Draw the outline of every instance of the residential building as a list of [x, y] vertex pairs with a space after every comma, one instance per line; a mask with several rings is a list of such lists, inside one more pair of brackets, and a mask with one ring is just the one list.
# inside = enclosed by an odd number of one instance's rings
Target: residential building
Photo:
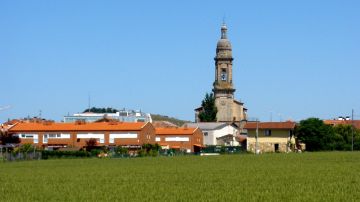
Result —
[[203, 137], [202, 132], [199, 128], [183, 127], [181, 128], [156, 128], [156, 142], [164, 149], [176, 149], [181, 151], [185, 151], [189, 153], [192, 152], [200, 152], [201, 147], [203, 147]]
[[[270, 152], [286, 152], [290, 151], [289, 142], [295, 145], [294, 131], [296, 124], [295, 122], [288, 121], [286, 122], [248, 122], [244, 125], [248, 132], [247, 143], [247, 150], [253, 152], [259, 153]], [[258, 129], [258, 135], [256, 135], [257, 131]]]
[[325, 124], [334, 126], [339, 125], [353, 125], [355, 128], [360, 129], [360, 120], [356, 120], [344, 119], [340, 119], [336, 120], [323, 120], [323, 121]]
[[53, 148], [72, 147], [81, 148], [85, 146], [87, 141], [93, 138], [97, 140], [98, 146], [115, 146], [136, 147], [140, 147], [141, 145], [146, 143], [155, 144], [155, 129], [150, 122], [107, 122], [89, 123], [78, 121], [74, 123], [56, 123], [52, 122], [34, 123], [27, 123], [21, 122], [16, 124], [7, 131], [12, 134], [17, 135], [20, 139], [22, 144], [28, 143], [33, 144], [39, 147], [48, 148]]
[[95, 113], [91, 112], [79, 113], [71, 115], [65, 116], [64, 117], [63, 121], [66, 123], [73, 123], [73, 122], [81, 120], [87, 122], [94, 122], [104, 118], [112, 119], [117, 120], [123, 122], [152, 122], [152, 119], [150, 114], [139, 111], [131, 110], [126, 110], [124, 109], [115, 113]]
[[203, 144], [208, 146], [213, 145], [235, 146], [239, 146], [240, 142], [236, 141], [236, 135], [238, 134], [239, 130], [236, 125], [227, 123], [213, 122], [202, 122], [198, 123], [188, 123], [183, 126], [185, 126], [195, 128], [200, 128], [203, 134]]

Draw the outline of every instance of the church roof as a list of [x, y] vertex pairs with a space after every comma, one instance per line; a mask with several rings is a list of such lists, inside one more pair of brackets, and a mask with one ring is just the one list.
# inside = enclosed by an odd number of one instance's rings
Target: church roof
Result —
[[234, 102], [238, 104], [242, 105], [245, 104], [240, 101], [234, 99]]

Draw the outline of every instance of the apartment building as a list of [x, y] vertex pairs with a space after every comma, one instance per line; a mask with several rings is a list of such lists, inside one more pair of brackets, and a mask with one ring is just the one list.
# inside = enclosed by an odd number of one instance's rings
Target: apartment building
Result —
[[97, 139], [97, 146], [140, 146], [147, 143], [151, 144], [155, 144], [155, 129], [151, 123], [147, 122], [110, 122], [88, 123], [84, 122], [64, 123], [45, 122], [37, 123], [35, 122], [31, 123], [19, 122], [8, 130], [11, 134], [18, 136], [22, 144], [30, 143], [39, 147], [48, 148], [74, 147], [79, 148], [86, 146], [86, 142], [91, 139]]
[[156, 142], [164, 149], [176, 149], [181, 151], [185, 151], [189, 153], [192, 152], [200, 152], [200, 151], [203, 146], [203, 136], [202, 131], [198, 128], [189, 128], [185, 127], [179, 128], [174, 127], [170, 127], [168, 128], [156, 128]]

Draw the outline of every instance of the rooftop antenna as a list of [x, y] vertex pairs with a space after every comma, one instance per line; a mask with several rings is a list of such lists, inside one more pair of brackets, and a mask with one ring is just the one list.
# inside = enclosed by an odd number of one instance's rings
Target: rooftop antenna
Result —
[[281, 121], [282, 123], [282, 114], [280, 113], [278, 113], [280, 123]]

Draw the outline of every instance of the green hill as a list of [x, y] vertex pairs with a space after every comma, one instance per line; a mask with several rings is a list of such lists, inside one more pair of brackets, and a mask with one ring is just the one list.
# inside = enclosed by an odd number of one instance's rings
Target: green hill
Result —
[[181, 126], [185, 123], [188, 123], [192, 121], [179, 120], [181, 119], [179, 119], [167, 116], [156, 114], [151, 114], [152, 120], [155, 121], [167, 121], [172, 123], [180, 127]]

